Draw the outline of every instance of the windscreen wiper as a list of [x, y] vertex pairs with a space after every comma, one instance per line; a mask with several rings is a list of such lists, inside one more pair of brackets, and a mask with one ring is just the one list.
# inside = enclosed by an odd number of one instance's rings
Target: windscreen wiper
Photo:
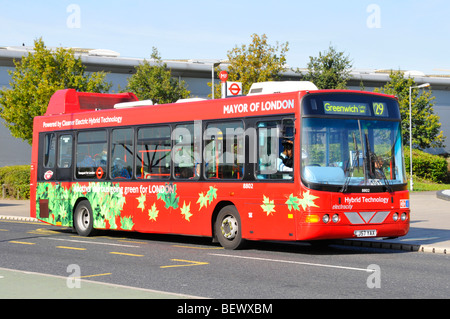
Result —
[[[350, 173], [353, 173], [354, 169], [354, 167], [357, 166], [359, 171], [359, 153], [358, 146], [356, 141], [356, 137], [354, 133], [352, 133], [353, 137], [353, 141], [355, 146], [355, 155], [352, 161], [352, 163], [350, 167], [349, 168], [350, 162], [351, 161], [347, 161], [346, 170], [347, 171], [346, 175], [346, 179], [344, 184], [340, 191], [340, 192], [344, 193], [347, 189], [351, 178]], [[355, 165], [355, 161], [356, 161], [356, 165]]]
[[[373, 152], [371, 151], [369, 141], [368, 135], [366, 132], [365, 136], [366, 142], [366, 156], [367, 160], [366, 164], [367, 170], [367, 174], [370, 174], [371, 179], [378, 179], [376, 172], [380, 175], [382, 180], [383, 180], [387, 190], [391, 193], [393, 191], [391, 186], [384, 172], [382, 167], [382, 163], [379, 158], [373, 150]], [[380, 165], [380, 167], [376, 167], [376, 165]]]

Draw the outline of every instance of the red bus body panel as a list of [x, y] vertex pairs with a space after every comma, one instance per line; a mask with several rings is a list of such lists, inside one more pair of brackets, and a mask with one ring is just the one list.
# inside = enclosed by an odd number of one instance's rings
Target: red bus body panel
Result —
[[[295, 170], [294, 181], [284, 182], [225, 180], [190, 181], [186, 180], [152, 181], [143, 179], [98, 181], [94, 180], [54, 181], [37, 182], [43, 178], [37, 176], [39, 132], [43, 132], [91, 129], [116, 126], [125, 127], [136, 125], [250, 117], [259, 117], [269, 115], [296, 114], [296, 140], [300, 141], [300, 101], [306, 91], [173, 104], [144, 106], [124, 109], [103, 109], [95, 111], [82, 110], [75, 100], [82, 98], [93, 101], [125, 101], [136, 100], [132, 95], [117, 95], [71, 92], [57, 92], [47, 116], [35, 117], [31, 169], [31, 215], [46, 223], [71, 227], [73, 223], [73, 211], [78, 201], [83, 197], [95, 203], [98, 216], [94, 222], [95, 228], [125, 230], [153, 233], [166, 233], [203, 236], [212, 236], [213, 220], [219, 209], [228, 204], [234, 204], [241, 217], [243, 238], [255, 240], [311, 240], [355, 237], [355, 230], [377, 230], [377, 237], [392, 237], [405, 235], [409, 228], [409, 192], [357, 194], [338, 193], [310, 190], [301, 183], [299, 160], [301, 156], [299, 147], [294, 148]], [[331, 216], [339, 213], [339, 221], [325, 223], [321, 220], [325, 214]], [[393, 213], [407, 213], [406, 221], [393, 221]], [[378, 217], [377, 212], [382, 212], [384, 219]], [[352, 216], [349, 212], [360, 214]]]

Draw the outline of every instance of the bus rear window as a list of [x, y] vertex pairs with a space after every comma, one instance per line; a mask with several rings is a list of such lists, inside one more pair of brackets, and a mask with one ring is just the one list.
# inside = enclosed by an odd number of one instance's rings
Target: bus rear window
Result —
[[55, 166], [56, 152], [56, 136], [54, 133], [50, 133], [45, 135], [44, 144], [44, 154], [43, 163], [45, 168], [52, 168]]

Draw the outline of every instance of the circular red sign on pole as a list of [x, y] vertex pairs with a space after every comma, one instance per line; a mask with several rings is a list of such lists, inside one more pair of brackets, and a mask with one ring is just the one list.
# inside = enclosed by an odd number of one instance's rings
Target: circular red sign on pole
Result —
[[222, 82], [223, 82], [227, 81], [228, 77], [228, 75], [227, 71], [222, 71], [219, 73], [219, 77]]
[[237, 95], [239, 94], [241, 89], [240, 88], [238, 84], [234, 83], [230, 86], [229, 90], [232, 95]]

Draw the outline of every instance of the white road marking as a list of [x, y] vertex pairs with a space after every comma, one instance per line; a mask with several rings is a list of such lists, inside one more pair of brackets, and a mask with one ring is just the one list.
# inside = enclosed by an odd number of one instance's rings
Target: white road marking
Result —
[[44, 239], [63, 241], [72, 242], [88, 244], [106, 245], [111, 246], [128, 247], [132, 247], [134, 248], [139, 247], [141, 246], [133, 245], [129, 245], [113, 243], [98, 242], [92, 241], [81, 240], [77, 240], [58, 238], [54, 238], [48, 237]]
[[254, 260], [263, 261], [294, 264], [321, 267], [334, 268], [339, 269], [352, 270], [368, 272], [374, 272], [374, 270], [373, 269], [361, 268], [349, 267], [345, 266], [341, 266], [322, 264], [304, 262], [294, 261], [285, 260], [273, 259], [255, 257], [243, 256], [239, 256], [223, 254], [209, 254], [211, 255], [230, 258], [237, 258]]

